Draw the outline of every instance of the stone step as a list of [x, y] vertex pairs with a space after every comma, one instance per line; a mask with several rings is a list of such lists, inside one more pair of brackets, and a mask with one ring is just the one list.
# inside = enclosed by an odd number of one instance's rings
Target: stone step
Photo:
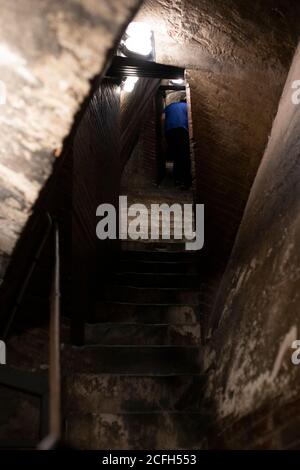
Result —
[[152, 204], [166, 204], [166, 203], [170, 206], [174, 204], [179, 204], [182, 208], [184, 204], [193, 204], [193, 200], [189, 193], [187, 195], [184, 191], [180, 190], [176, 195], [168, 188], [163, 189], [159, 187], [156, 192], [148, 193], [145, 189], [145, 193], [141, 193], [135, 197], [131, 199], [131, 195], [128, 195], [128, 206], [135, 204], [143, 204], [145, 207], [150, 208]]
[[166, 241], [158, 240], [157, 241], [151, 240], [146, 241], [144, 240], [140, 240], [136, 241], [128, 240], [122, 242], [122, 249], [125, 251], [141, 251], [160, 252], [166, 251], [190, 253], [186, 251], [185, 240], [180, 241], [171, 239]]
[[95, 414], [89, 413], [85, 414], [71, 413], [67, 416], [66, 423], [66, 437], [69, 444], [76, 449], [97, 450], [153, 450], [186, 449], [190, 450], [201, 448], [201, 443], [204, 433], [210, 422], [209, 416], [202, 413], [177, 413], [163, 412], [165, 413], [129, 413], [111, 414], [107, 413]]
[[167, 188], [157, 188], [151, 192], [144, 190], [143, 193], [137, 194], [136, 196], [128, 195], [128, 206], [134, 204], [143, 204], [147, 207], [150, 207], [151, 204], [164, 204], [166, 203], [170, 205], [175, 204], [193, 204], [193, 195], [189, 192], [183, 191], [180, 189], [176, 189], [176, 194], [174, 194], [174, 186], [171, 186]]
[[[148, 229], [144, 230], [140, 230], [138, 234], [140, 240], [135, 240], [136, 233], [134, 229], [127, 232], [121, 232], [122, 238], [125, 239], [127, 243], [145, 243], [153, 245], [155, 250], [156, 247], [155, 244], [163, 243], [167, 244], [168, 243], [173, 245], [177, 243], [185, 243], [189, 241], [194, 239], [193, 235], [185, 234], [180, 231], [178, 236], [173, 229], [167, 230], [159, 230], [153, 233]], [[178, 249], [175, 247], [174, 252]]]
[[136, 303], [171, 305], [180, 305], [184, 304], [193, 305], [198, 305], [199, 301], [199, 295], [197, 290], [188, 289], [168, 288], [150, 288], [126, 286], [107, 286], [102, 293], [102, 299], [106, 301], [112, 301]]
[[200, 356], [199, 347], [190, 346], [100, 346], [71, 347], [66, 346], [63, 350], [63, 356], [70, 369], [75, 372], [87, 372], [97, 374], [107, 373], [116, 374], [132, 374], [147, 375], [151, 374], [158, 375], [190, 374], [199, 373], [200, 367]]
[[156, 273], [165, 274], [196, 274], [199, 272], [199, 268], [195, 262], [191, 261], [157, 261], [133, 259], [124, 260], [119, 262], [119, 264], [116, 270], [117, 274], [126, 273], [143, 273], [152, 274]]
[[[151, 225], [150, 221], [148, 224], [144, 224], [143, 226], [138, 228], [138, 233], [145, 233], [149, 235], [149, 239], [153, 231], [153, 238], [156, 233], [163, 234], [168, 233], [173, 234], [175, 231], [180, 234], [182, 239], [185, 237], [181, 235], [186, 235], [186, 237], [189, 237], [193, 239], [193, 231], [194, 233], [193, 225], [189, 225], [185, 230], [180, 222], [176, 222], [175, 224], [165, 225], [153, 223]], [[121, 231], [122, 234], [130, 233], [136, 234], [136, 228], [134, 225], [133, 227], [129, 226]]]
[[134, 287], [173, 288], [200, 288], [201, 282], [199, 276], [191, 274], [163, 274], [157, 273], [153, 274], [145, 273], [138, 273], [126, 272], [124, 273], [114, 274], [111, 279], [111, 283], [115, 285], [129, 285]]
[[84, 373], [70, 375], [64, 379], [63, 391], [64, 395], [65, 409], [67, 413], [76, 412], [79, 408], [96, 414], [103, 413], [144, 412], [173, 411], [199, 411], [202, 401], [202, 394], [205, 382], [205, 377], [200, 375], [166, 376], [143, 376], [133, 375], [129, 376], [111, 375], [97, 375]]
[[104, 324], [87, 324], [85, 330], [85, 340], [86, 344], [112, 345], [170, 345], [174, 346], [195, 345], [199, 345], [201, 340], [199, 324], [181, 325], [155, 324], [134, 324], [106, 323]]
[[[123, 250], [120, 255], [120, 260], [134, 262], [132, 261], [147, 262], [156, 262], [163, 263], [167, 262], [172, 263], [191, 263], [198, 264], [199, 260], [199, 252], [191, 252], [184, 249], [181, 251], [168, 250], [168, 246], [163, 246], [159, 249], [159, 244], [157, 244], [157, 249], [152, 251], [147, 249], [142, 249], [150, 245], [145, 243], [139, 242], [137, 250]], [[182, 243], [181, 246], [186, 247]]]
[[[190, 215], [191, 213], [194, 218], [195, 212], [194, 208], [191, 209], [191, 201], [185, 200], [181, 201], [177, 201], [172, 198], [168, 200], [163, 200], [159, 198], [148, 200], [139, 200], [129, 201], [127, 208], [125, 207], [120, 208], [119, 213], [124, 215], [128, 214], [129, 217], [133, 217], [132, 212], [128, 210], [131, 205], [139, 204], [141, 210], [137, 212], [143, 215], [150, 215], [153, 205], [157, 206], [157, 205], [161, 206], [167, 204], [167, 210], [165, 210], [165, 206], [159, 208], [159, 214], [161, 218], [164, 213], [164, 217], [168, 216], [169, 210], [173, 218], [174, 211], [171, 211], [171, 206], [175, 205], [179, 205], [183, 213], [184, 206], [188, 205], [190, 207], [186, 208], [186, 215]], [[176, 207], [175, 215], [178, 217], [180, 214]], [[158, 209], [155, 207], [155, 211]]]
[[199, 307], [191, 305], [182, 305], [178, 306], [170, 305], [152, 305], [127, 303], [109, 302], [96, 302], [93, 313], [93, 322], [100, 322], [135, 323], [177, 324], [194, 324], [199, 322], [200, 316]]

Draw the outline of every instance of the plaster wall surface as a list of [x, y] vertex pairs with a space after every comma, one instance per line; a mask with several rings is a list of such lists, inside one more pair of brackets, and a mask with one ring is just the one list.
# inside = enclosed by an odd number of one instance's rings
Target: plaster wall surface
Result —
[[0, 0], [1, 15], [0, 22], [0, 69], [1, 91], [5, 90], [5, 100], [1, 99], [0, 115], [0, 280], [4, 275], [12, 252], [41, 188], [50, 174], [54, 160], [53, 151], [61, 148], [64, 138], [69, 134], [75, 114], [90, 88], [90, 79], [103, 71], [110, 55], [132, 16], [141, 2], [137, 0], [24, 0], [20, 1]]
[[[215, 306], [213, 320], [219, 327], [206, 347], [204, 366], [210, 377], [205, 397], [212, 405], [218, 417], [229, 419], [240, 417], [263, 406], [267, 402], [273, 400], [276, 410], [288, 402], [299, 398], [299, 389], [300, 367], [292, 364], [293, 344], [300, 336], [300, 260], [299, 251], [300, 229], [300, 161], [299, 157], [300, 107], [292, 103], [292, 97], [295, 91], [292, 87], [294, 81], [300, 78], [300, 51], [298, 47], [279, 107], [269, 142], [251, 192], [247, 206], [230, 261], [225, 273]], [[294, 416], [299, 416], [299, 405], [294, 411]]]

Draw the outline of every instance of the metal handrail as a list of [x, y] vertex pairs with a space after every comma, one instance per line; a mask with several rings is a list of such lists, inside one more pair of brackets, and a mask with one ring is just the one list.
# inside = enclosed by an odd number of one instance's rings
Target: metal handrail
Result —
[[39, 449], [44, 450], [54, 449], [59, 443], [61, 439], [62, 433], [61, 402], [61, 370], [60, 347], [60, 255], [59, 232], [57, 223], [54, 223], [54, 237], [55, 259], [53, 273], [53, 280], [50, 303], [50, 315], [49, 338], [49, 433], [39, 445]]
[[52, 231], [53, 223], [52, 219], [49, 213], [46, 214], [48, 223], [45, 233], [39, 246], [37, 250], [32, 263], [28, 272], [22, 285], [19, 293], [16, 300], [12, 313], [11, 313], [7, 322], [2, 336], [4, 340], [7, 338], [10, 329], [13, 323], [27, 289], [32, 276], [34, 272], [41, 254], [48, 239]]

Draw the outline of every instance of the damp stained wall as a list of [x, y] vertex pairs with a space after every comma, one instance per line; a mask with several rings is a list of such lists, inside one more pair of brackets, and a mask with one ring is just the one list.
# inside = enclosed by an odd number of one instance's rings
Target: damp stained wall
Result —
[[258, 409], [268, 402], [275, 401], [273, 407], [278, 410], [282, 405], [294, 400], [299, 404], [292, 413], [299, 418], [300, 366], [292, 365], [293, 342], [300, 339], [300, 179], [300, 145], [299, 141], [300, 125], [300, 105], [292, 104], [292, 97], [295, 91], [292, 87], [294, 81], [300, 78], [300, 47], [298, 47], [279, 107], [267, 148], [253, 186], [230, 261], [224, 276], [213, 314], [214, 327], [218, 326], [206, 347], [204, 366], [210, 377], [205, 398], [211, 402], [218, 418], [232, 420]]

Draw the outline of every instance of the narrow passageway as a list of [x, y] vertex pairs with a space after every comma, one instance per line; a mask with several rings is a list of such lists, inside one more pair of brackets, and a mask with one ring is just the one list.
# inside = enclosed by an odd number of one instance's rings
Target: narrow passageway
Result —
[[[125, 217], [127, 235], [123, 236], [115, 255], [105, 267], [96, 266], [92, 290], [82, 264], [77, 264], [80, 278], [90, 290], [89, 304], [84, 305], [86, 312], [76, 327], [77, 331], [83, 327], [82, 344], [72, 348], [72, 318], [63, 320], [62, 339], [64, 346], [62, 350], [64, 429], [63, 439], [72, 447], [80, 449], [158, 449], [199, 447], [208, 418], [201, 408], [204, 377], [201, 371], [201, 333], [199, 295], [201, 279], [196, 252], [187, 250], [186, 244], [195, 237], [194, 187], [186, 188], [176, 182], [173, 157], [168, 150], [164, 135], [165, 127], [161, 122], [163, 108], [158, 116], [156, 106], [159, 83], [145, 79], [139, 81], [135, 93], [121, 92], [121, 109], [132, 112], [139, 110], [141, 125], [136, 135], [135, 118], [128, 113], [134, 124], [123, 118], [125, 150], [131, 148], [132, 155], [125, 161], [120, 184], [119, 197], [126, 198], [126, 205], [118, 208], [121, 219]], [[24, 344], [26, 352], [22, 360], [23, 368], [31, 364], [38, 368], [34, 352], [36, 341], [45, 334], [38, 325], [22, 332], [21, 336], [12, 336], [9, 342], [12, 361], [17, 364]], [[116, 86], [112, 80], [103, 84], [101, 92], [108, 98], [97, 105], [104, 116], [118, 96], [115, 92]], [[79, 131], [80, 145], [84, 148], [89, 137], [91, 123], [88, 119]], [[74, 181], [74, 194], [80, 210], [83, 204], [81, 181]], [[147, 107], [143, 112], [144, 92], [154, 87]], [[81, 160], [81, 177], [90, 181], [90, 173]], [[44, 344], [41, 353], [47, 368], [47, 349]], [[110, 142], [111, 136], [104, 127], [103, 138]], [[157, 217], [153, 217], [153, 206], [158, 208]], [[28, 317], [28, 307], [24, 306], [23, 315]], [[90, 112], [94, 112], [96, 103], [92, 103]], [[86, 220], [86, 213], [77, 213]], [[159, 153], [153, 152], [154, 148], [161, 148]], [[133, 239], [137, 229], [139, 239]], [[175, 103], [180, 98], [175, 94]], [[133, 224], [139, 214], [138, 223]], [[138, 211], [130, 212], [135, 207]]]
[[[204, 384], [204, 379], [201, 373], [199, 348], [201, 341], [199, 299], [199, 287], [201, 283], [195, 253], [186, 251], [183, 224], [184, 204], [193, 207], [193, 192], [176, 187], [173, 174], [173, 162], [166, 163], [166, 173], [159, 185], [155, 185], [149, 168], [140, 168], [148, 162], [145, 156], [139, 155], [140, 160], [129, 161], [124, 171], [121, 183], [121, 194], [127, 197], [126, 207], [120, 209], [127, 221], [128, 239], [122, 240], [120, 255], [94, 307], [93, 321], [86, 326], [86, 347], [78, 355], [76, 362], [89, 361], [89, 373], [84, 366], [82, 372], [67, 377], [66, 402], [71, 403], [67, 419], [66, 438], [74, 447], [100, 449], [129, 449], [159, 449], [197, 447], [201, 440], [205, 420], [201, 408], [201, 390]], [[172, 206], [177, 203], [183, 212], [177, 214], [161, 213], [157, 221], [150, 220], [152, 204]], [[136, 216], [127, 213], [129, 206], [139, 204], [139, 233], [143, 239], [133, 240], [130, 225]], [[144, 178], [138, 178], [133, 185], [132, 174], [142, 169]], [[186, 223], [193, 229], [194, 213], [185, 217]], [[182, 235], [177, 240], [173, 237], [177, 227], [182, 229]], [[151, 234], [153, 222], [159, 238], [155, 241]], [[167, 235], [170, 229], [171, 238]]]
[[[149, 178], [148, 188], [143, 185], [142, 189], [137, 187], [130, 189], [130, 182], [128, 182], [128, 186], [124, 183], [121, 189], [121, 193], [126, 195], [128, 199], [127, 203], [129, 207], [134, 204], [140, 204], [144, 205], [146, 210], [142, 212], [142, 223], [147, 220], [148, 230], [142, 231], [142, 236], [147, 237], [149, 242], [155, 245], [155, 241], [151, 236], [151, 229], [156, 228], [158, 224], [151, 224], [151, 206], [166, 204], [171, 208], [173, 204], [178, 204], [181, 208], [181, 213], [170, 213], [161, 212], [159, 220], [159, 238], [157, 242], [163, 242], [163, 235], [169, 243], [166, 243], [166, 249], [172, 249], [172, 240], [174, 240], [174, 228], [182, 229], [182, 237], [177, 240], [177, 245], [184, 250], [184, 243], [187, 241], [184, 236], [183, 216], [184, 214], [184, 204], [193, 206], [194, 202], [194, 197], [191, 189], [183, 191], [180, 187], [176, 187], [174, 183], [173, 167], [173, 163], [166, 163], [166, 173], [163, 179], [159, 185], [155, 187], [153, 181]], [[188, 217], [186, 221], [187, 229], [189, 225], [194, 230], [194, 211], [191, 211], [191, 214], [187, 213], [185, 217]], [[171, 234], [171, 240], [168, 240], [168, 232], [162, 232], [165, 226]], [[127, 246], [131, 246], [129, 241], [128, 244], [123, 243], [123, 249]], [[170, 228], [168, 227], [169, 215], [171, 220], [171, 224]], [[143, 246], [142, 240], [135, 246]], [[128, 226], [133, 217], [128, 219]], [[130, 234], [130, 225], [129, 227], [129, 236]], [[128, 236], [128, 241], [131, 239]]]
[[109, 449], [159, 449], [197, 447], [203, 434], [203, 420], [201, 408], [201, 391], [204, 381], [200, 371], [200, 327], [198, 293], [199, 276], [193, 253], [182, 252], [182, 244], [174, 242], [159, 244], [136, 242], [126, 242], [116, 271], [105, 288], [105, 298], [95, 304], [93, 322], [86, 326], [86, 345], [83, 351], [74, 354], [74, 361], [80, 365], [81, 373], [75, 375], [69, 374], [66, 386], [66, 400], [71, 409], [67, 415], [66, 439], [77, 448]]

